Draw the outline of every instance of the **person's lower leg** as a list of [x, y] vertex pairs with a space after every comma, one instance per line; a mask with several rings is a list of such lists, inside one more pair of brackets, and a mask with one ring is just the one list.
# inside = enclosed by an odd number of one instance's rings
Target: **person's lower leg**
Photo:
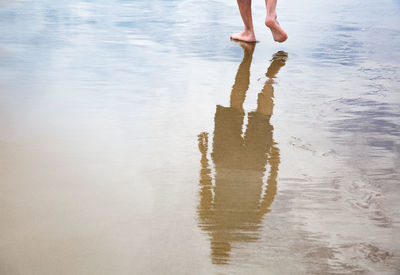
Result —
[[277, 20], [277, 15], [276, 10], [277, 0], [265, 0], [267, 10], [267, 14], [265, 22], [266, 26], [271, 30], [274, 40], [278, 42], [284, 42], [288, 37], [286, 33], [280, 26]]
[[267, 16], [267, 20], [270, 19], [275, 20], [277, 17], [276, 12], [276, 8], [277, 0], [266, 0]]
[[237, 0], [238, 5], [243, 23], [244, 23], [244, 29], [242, 32], [233, 34], [232, 33], [231, 38], [248, 42], [254, 42], [256, 41], [253, 27], [252, 15], [251, 6], [251, 0]]

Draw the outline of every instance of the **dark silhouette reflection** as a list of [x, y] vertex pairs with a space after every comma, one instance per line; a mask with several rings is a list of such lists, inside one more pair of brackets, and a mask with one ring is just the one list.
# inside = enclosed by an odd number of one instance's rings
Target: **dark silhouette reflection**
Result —
[[[249, 85], [251, 60], [255, 46], [243, 43], [241, 45], [244, 51], [244, 56], [237, 73], [231, 94], [230, 107], [216, 106], [215, 125], [211, 157], [215, 168], [214, 182], [207, 156], [208, 146], [208, 133], [204, 132], [199, 135], [199, 148], [202, 155], [201, 162], [200, 185], [200, 203], [198, 209], [200, 227], [210, 235], [213, 264], [227, 264], [232, 246], [234, 242], [249, 242], [257, 239], [263, 216], [268, 212], [276, 193], [276, 180], [280, 158], [279, 149], [273, 139], [273, 128], [270, 123], [273, 107], [273, 90], [274, 79], [280, 68], [285, 65], [287, 53], [280, 51], [273, 55], [272, 61], [266, 74], [267, 80], [262, 91], [258, 94], [257, 107], [256, 111], [248, 112], [248, 123], [243, 137], [242, 131], [245, 115], [243, 104]], [[266, 184], [264, 178], [267, 170], [268, 174]]]

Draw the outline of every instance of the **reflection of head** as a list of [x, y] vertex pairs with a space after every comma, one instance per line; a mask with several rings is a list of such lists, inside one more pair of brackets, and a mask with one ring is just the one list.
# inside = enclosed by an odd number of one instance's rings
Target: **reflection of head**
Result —
[[223, 241], [224, 237], [225, 236], [219, 236], [215, 234], [212, 234], [211, 237], [212, 237], [211, 241], [212, 261], [215, 264], [228, 264], [228, 260], [230, 255], [231, 247], [230, 241], [229, 240]]
[[[244, 57], [237, 73], [231, 96], [231, 107], [225, 107], [218, 105], [215, 116], [215, 125], [211, 157], [215, 166], [214, 185], [207, 159], [208, 141], [208, 133], [200, 133], [199, 138], [199, 148], [202, 154], [202, 165], [200, 181], [200, 204], [198, 210], [200, 227], [210, 234], [213, 264], [228, 264], [232, 243], [249, 242], [258, 239], [258, 234], [263, 215], [268, 212], [276, 193], [276, 180], [279, 162], [279, 149], [273, 139], [273, 128], [269, 121], [270, 115], [258, 111], [248, 113], [248, 121], [245, 132], [243, 134], [243, 124], [245, 115], [242, 106], [249, 83], [250, 71], [250, 65], [253, 51], [244, 47]], [[268, 80], [265, 85], [273, 85], [268, 81], [274, 77], [279, 70], [285, 63], [287, 56], [282, 52], [278, 52], [273, 57], [271, 65], [267, 73]], [[265, 185], [263, 180], [266, 170], [269, 175]], [[272, 95], [267, 99], [272, 102]]]

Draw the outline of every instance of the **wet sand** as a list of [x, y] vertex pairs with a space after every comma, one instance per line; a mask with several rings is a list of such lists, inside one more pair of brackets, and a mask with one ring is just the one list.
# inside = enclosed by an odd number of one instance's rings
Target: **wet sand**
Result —
[[290, 37], [284, 44], [276, 44], [263, 25], [264, 11], [263, 2], [253, 4], [256, 33], [259, 43], [252, 47], [229, 41], [229, 34], [240, 29], [241, 24], [235, 1], [157, 1], [149, 3], [118, 1], [87, 2], [71, 1], [59, 3], [44, 0], [0, 2], [0, 243], [0, 274], [398, 274], [400, 270], [400, 173], [400, 33], [399, 4], [394, 1], [343, 1], [299, 4], [280, 0], [278, 8], [279, 21]]

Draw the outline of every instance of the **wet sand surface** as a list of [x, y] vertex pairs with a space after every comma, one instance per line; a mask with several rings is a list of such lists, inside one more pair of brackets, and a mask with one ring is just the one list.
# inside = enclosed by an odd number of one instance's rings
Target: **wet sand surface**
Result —
[[275, 44], [263, 24], [265, 13], [263, 1], [253, 1], [254, 19], [258, 44], [251, 46], [229, 41], [229, 34], [240, 30], [241, 22], [235, 1], [54, 1], [0, 1], [0, 274], [376, 274], [400, 274], [400, 63], [400, 4], [396, 1], [294, 1], [280, 0], [278, 7], [279, 21], [290, 36], [284, 44]]

